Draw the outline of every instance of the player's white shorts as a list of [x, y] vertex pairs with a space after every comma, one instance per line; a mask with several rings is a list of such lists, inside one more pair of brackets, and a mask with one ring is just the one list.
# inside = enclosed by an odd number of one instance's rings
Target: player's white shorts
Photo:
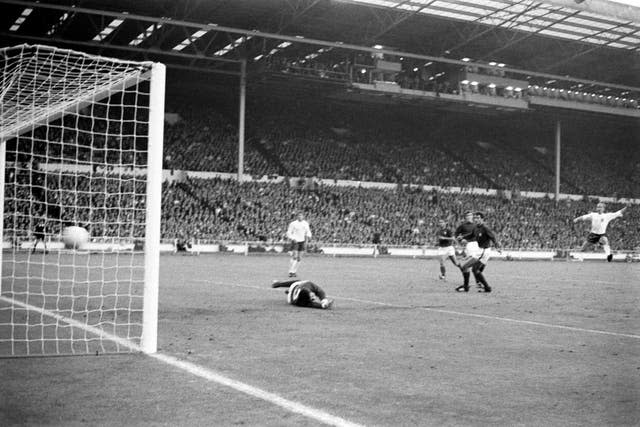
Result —
[[481, 252], [480, 257], [478, 258], [481, 263], [485, 265], [486, 265], [491, 256], [492, 252], [490, 248], [485, 248], [483, 249], [479, 249]]
[[479, 247], [477, 242], [475, 241], [467, 242], [467, 243], [465, 247], [465, 256], [474, 258], [478, 259], [482, 256], [482, 251]]
[[441, 257], [447, 257], [452, 256], [450, 257], [455, 257], [455, 250], [454, 246], [450, 245], [451, 246], [438, 247], [438, 255]]

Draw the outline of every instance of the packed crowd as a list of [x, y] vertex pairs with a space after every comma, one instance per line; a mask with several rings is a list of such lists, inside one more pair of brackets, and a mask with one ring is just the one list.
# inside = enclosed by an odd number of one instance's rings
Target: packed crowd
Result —
[[[200, 239], [281, 241], [285, 226], [294, 211], [303, 207], [314, 226], [317, 241], [359, 244], [369, 243], [374, 232], [380, 232], [387, 244], [418, 245], [430, 243], [437, 218], [445, 217], [453, 223], [460, 220], [461, 212], [471, 207], [481, 209], [497, 220], [494, 226], [507, 239], [504, 245], [516, 248], [563, 248], [576, 246], [584, 235], [571, 224], [569, 219], [593, 208], [588, 202], [555, 203], [548, 199], [518, 198], [518, 191], [554, 191], [554, 138], [531, 129], [503, 125], [502, 131], [487, 122], [461, 125], [457, 120], [461, 115], [443, 120], [443, 116], [410, 107], [377, 105], [254, 97], [247, 104], [247, 142], [245, 154], [245, 172], [256, 177], [278, 175], [395, 183], [402, 192], [326, 185], [311, 191], [294, 190], [285, 184], [234, 183], [230, 181], [193, 179], [164, 186], [162, 234], [167, 239], [186, 235]], [[19, 214], [9, 221], [5, 216], [5, 227], [21, 231], [32, 229], [34, 218], [45, 216], [60, 223], [91, 223], [92, 235], [113, 236], [135, 235], [142, 223], [142, 181], [111, 179], [107, 172], [94, 170], [78, 177], [45, 171], [40, 165], [73, 158], [75, 162], [97, 165], [144, 165], [144, 141], [134, 138], [135, 129], [109, 118], [115, 112], [98, 106], [95, 112], [81, 112], [44, 126], [7, 143], [7, 168], [5, 197]], [[564, 128], [562, 152], [562, 192], [615, 197], [640, 197], [640, 151], [633, 149], [639, 130], [632, 124], [620, 129], [608, 126], [582, 131], [593, 124], [581, 122]], [[173, 104], [173, 110], [182, 119], [165, 127], [164, 168], [234, 173], [237, 169], [237, 130], [234, 119], [235, 103], [218, 99], [215, 106], [193, 107], [187, 102]], [[613, 246], [628, 248], [638, 247], [637, 213], [630, 209], [631, 216], [617, 223]], [[462, 188], [462, 193], [407, 191], [407, 183]], [[470, 194], [469, 188], [513, 189], [513, 197], [489, 197]], [[127, 218], [117, 211], [124, 206]]]
[[[237, 127], [233, 125], [229, 119], [219, 112], [212, 108], [202, 109], [193, 104], [185, 103], [180, 103], [173, 109], [179, 113], [180, 119], [177, 123], [165, 126], [164, 151], [164, 168], [200, 171], [237, 172], [238, 153], [237, 155], [238, 134]], [[254, 149], [248, 146], [245, 155], [245, 173], [259, 175], [275, 173], [275, 169], [267, 164], [267, 160]]]
[[[472, 187], [527, 191], [553, 192], [555, 188], [555, 151], [552, 125], [521, 131], [518, 125], [502, 124], [503, 128], [493, 127], [490, 122], [462, 124], [454, 122], [440, 123], [441, 118], [421, 112], [415, 108], [355, 105], [294, 100], [288, 101], [256, 99], [248, 102], [247, 109], [245, 157], [245, 172], [255, 177], [266, 175], [313, 176], [320, 178], [433, 185], [444, 187]], [[576, 194], [627, 197], [640, 197], [640, 154], [631, 148], [639, 130], [631, 128], [607, 133], [596, 128], [588, 132], [582, 131], [589, 123], [567, 128], [563, 137], [561, 164], [561, 192]], [[190, 170], [225, 172], [237, 172], [237, 132], [232, 113], [222, 108], [206, 108], [198, 109], [183, 106], [174, 108], [184, 120], [166, 127], [165, 167]], [[600, 144], [604, 138], [610, 143]]]
[[[499, 234], [504, 247], [516, 249], [558, 249], [577, 248], [582, 242], [587, 230], [583, 224], [574, 225], [572, 219], [594, 209], [594, 201], [556, 201], [545, 199], [477, 195], [471, 192], [424, 191], [418, 187], [398, 185], [395, 190], [327, 185], [315, 186], [311, 189], [292, 186], [287, 180], [283, 183], [238, 182], [234, 180], [190, 178], [182, 182], [165, 183], [163, 187], [161, 232], [164, 239], [195, 239], [205, 241], [248, 241], [283, 242], [287, 224], [295, 213], [302, 210], [313, 226], [314, 241], [326, 244], [370, 244], [374, 234], [380, 234], [385, 245], [434, 246], [437, 221], [443, 217], [453, 227], [461, 221], [464, 211], [471, 209], [485, 211], [491, 225]], [[5, 216], [5, 232], [16, 237], [26, 237], [40, 217], [46, 219], [51, 233], [57, 233], [65, 225], [76, 224], [86, 226], [94, 237], [132, 239], [144, 235], [145, 201], [145, 182], [132, 176], [96, 174], [72, 174], [24, 169], [9, 172], [10, 184], [5, 187], [5, 199], [9, 210], [15, 214]], [[640, 210], [630, 208], [623, 218], [612, 223], [609, 234], [613, 247], [619, 249], [636, 249], [640, 247]], [[608, 210], [618, 210], [622, 205], [610, 204]]]
[[81, 165], [90, 165], [96, 168], [104, 168], [114, 164], [128, 168], [143, 167], [147, 160], [147, 109], [135, 105], [134, 100], [125, 100], [121, 97], [116, 96], [101, 103], [92, 104], [81, 109], [67, 114], [42, 126], [35, 127], [17, 137], [7, 141], [7, 162], [70, 163]]
[[[594, 209], [594, 201], [562, 201], [557, 204], [550, 199], [506, 198], [473, 194], [468, 192], [454, 193], [415, 190], [399, 186], [397, 190], [370, 189], [358, 187], [322, 186], [312, 191], [292, 188], [285, 183], [281, 184], [194, 179], [180, 184], [166, 185], [164, 189], [162, 231], [164, 238], [180, 238], [186, 236], [202, 240], [258, 241], [273, 242], [283, 241], [287, 225], [297, 211], [302, 210], [312, 225], [315, 242], [329, 243], [370, 244], [374, 233], [380, 233], [385, 245], [434, 245], [438, 219], [445, 218], [453, 228], [462, 220], [464, 211], [471, 209], [485, 211], [490, 224], [498, 232], [503, 247], [518, 249], [557, 249], [576, 248], [582, 244], [586, 231], [583, 225], [571, 222], [574, 218]], [[632, 249], [640, 246], [640, 234], [637, 229], [640, 218], [638, 209], [629, 209], [623, 218], [611, 223], [609, 236], [615, 249]], [[611, 204], [609, 210], [619, 209], [623, 205]]]
[[[564, 175], [581, 187], [587, 194], [606, 195], [614, 197], [640, 197], [640, 151], [637, 146], [640, 135], [640, 128], [635, 121], [625, 128], [613, 130], [609, 127], [601, 127], [592, 129], [591, 138], [584, 138], [577, 128], [567, 131], [567, 137], [572, 143], [563, 145], [562, 168]], [[581, 122], [579, 126], [590, 127], [588, 123]]]
[[68, 170], [44, 171], [31, 167], [16, 167], [12, 165], [7, 169], [4, 197], [5, 202], [4, 235], [18, 240], [27, 238], [39, 221], [45, 221], [47, 232], [53, 235], [59, 234], [65, 226], [78, 225], [87, 228], [94, 237], [105, 237], [130, 241], [145, 235], [146, 180], [132, 176], [113, 175], [101, 173], [74, 173]]

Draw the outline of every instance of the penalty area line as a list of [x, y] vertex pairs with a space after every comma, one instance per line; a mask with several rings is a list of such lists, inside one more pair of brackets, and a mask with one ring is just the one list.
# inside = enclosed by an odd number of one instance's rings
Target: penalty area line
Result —
[[144, 353], [140, 346], [128, 340], [121, 338], [97, 328], [55, 313], [49, 310], [37, 307], [8, 297], [0, 296], [0, 300], [13, 305], [45, 315], [114, 342], [133, 351], [142, 353], [149, 357], [168, 365], [211, 382], [230, 388], [242, 393], [265, 401], [280, 407], [290, 412], [296, 413], [324, 424], [339, 427], [364, 427], [360, 424], [354, 423], [345, 419], [288, 399], [278, 395], [227, 377], [210, 369], [177, 358], [169, 355], [158, 353]]

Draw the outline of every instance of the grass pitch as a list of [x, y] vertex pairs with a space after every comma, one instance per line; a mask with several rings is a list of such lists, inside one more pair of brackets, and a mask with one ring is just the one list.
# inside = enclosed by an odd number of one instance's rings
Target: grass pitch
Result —
[[[305, 257], [301, 263], [298, 276], [319, 283], [336, 302], [332, 311], [287, 306], [283, 289], [270, 289], [271, 280], [285, 278], [289, 259], [282, 255], [206, 255], [195, 257], [164, 255], [161, 260], [159, 351], [275, 395], [361, 425], [399, 426], [490, 425], [615, 426], [640, 424], [640, 265], [599, 262], [491, 262], [485, 273], [494, 290], [492, 294], [454, 292], [461, 275], [448, 263], [448, 282], [438, 281], [438, 261], [419, 259]], [[123, 355], [50, 358], [0, 359], [0, 424], [107, 425], [230, 425], [281, 426], [322, 425], [321, 421], [188, 373], [144, 355]]]

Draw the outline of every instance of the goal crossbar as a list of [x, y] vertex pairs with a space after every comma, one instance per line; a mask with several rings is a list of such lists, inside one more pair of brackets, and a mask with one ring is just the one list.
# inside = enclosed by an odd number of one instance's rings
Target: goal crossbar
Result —
[[[48, 93], [32, 93], [31, 105], [44, 104], [44, 108], [26, 109], [24, 103], [15, 103], [11, 96], [16, 93], [23, 79], [36, 78], [27, 74], [29, 70], [24, 70], [17, 73], [3, 73], [12, 80], [9, 84], [3, 81], [0, 102], [4, 105], [0, 117], [0, 141], [20, 135], [29, 130], [57, 119], [74, 110], [79, 110], [90, 104], [101, 101], [115, 92], [123, 91], [142, 80], [150, 78], [152, 62], [137, 63], [128, 61], [115, 60], [103, 57], [93, 57], [85, 53], [76, 51], [24, 44], [16, 46], [0, 49], [0, 57], [8, 62], [12, 51], [23, 52], [27, 50], [55, 51], [57, 55], [72, 54], [80, 58], [90, 58], [95, 61], [110, 62], [115, 62], [132, 69], [119, 77], [117, 81], [106, 81], [97, 87], [79, 86], [62, 100], [51, 106], [46, 98]], [[86, 87], [90, 87], [90, 92], [85, 94]]]

